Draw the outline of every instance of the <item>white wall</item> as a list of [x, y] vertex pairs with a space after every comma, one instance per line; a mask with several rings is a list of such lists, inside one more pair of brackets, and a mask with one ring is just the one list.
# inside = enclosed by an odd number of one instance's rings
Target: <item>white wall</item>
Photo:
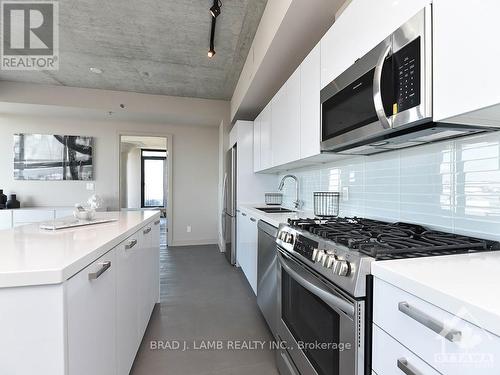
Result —
[[[348, 201], [340, 201], [341, 216], [358, 216], [393, 221], [401, 221], [417, 223], [434, 228], [457, 233], [472, 235], [488, 239], [500, 240], [500, 132], [470, 137], [366, 157], [357, 157], [318, 167], [288, 171], [300, 178], [301, 199], [305, 201], [304, 209], [313, 210], [313, 191], [341, 191], [348, 188]], [[289, 206], [294, 198], [293, 185], [285, 191], [285, 205]]]
[[[13, 181], [13, 134], [21, 132], [30, 133], [86, 135], [95, 137], [94, 161], [96, 193], [102, 196], [110, 209], [118, 209], [119, 181], [119, 134], [134, 132], [154, 133], [158, 135], [173, 135], [173, 148], [172, 152], [173, 172], [173, 231], [171, 235], [175, 245], [210, 243], [217, 243], [218, 207], [216, 197], [218, 193], [218, 127], [205, 127], [125, 122], [116, 122], [112, 120], [88, 120], [48, 116], [21, 116], [0, 114], [0, 182], [5, 192], [16, 192], [23, 206], [68, 206], [80, 201], [84, 201], [93, 193], [86, 190], [86, 183], [78, 181]], [[186, 233], [186, 225], [192, 225], [192, 233]]]
[[121, 207], [130, 208], [141, 208], [141, 148], [134, 148], [129, 151], [127, 156], [126, 175], [123, 175], [119, 178], [126, 180], [126, 189], [127, 205]]
[[[0, 184], [7, 192], [16, 191], [24, 206], [41, 205], [67, 205], [85, 199], [93, 193], [86, 190], [85, 182], [71, 181], [61, 182], [13, 181], [13, 145], [12, 134], [17, 132], [86, 135], [96, 137], [95, 148], [95, 189], [98, 194], [102, 195], [110, 209], [119, 208], [119, 133], [140, 135], [171, 136], [172, 148], [169, 153], [173, 163], [171, 170], [173, 196], [168, 208], [172, 210], [168, 239], [175, 245], [217, 243], [220, 221], [220, 217], [222, 174], [219, 166], [218, 127], [221, 123], [225, 129], [229, 128], [229, 111], [230, 105], [227, 101], [140, 94], [136, 93], [7, 82], [1, 81], [0, 86]], [[192, 227], [192, 233], [185, 232], [188, 225]], [[125, 109], [120, 108], [120, 104], [125, 104]]]

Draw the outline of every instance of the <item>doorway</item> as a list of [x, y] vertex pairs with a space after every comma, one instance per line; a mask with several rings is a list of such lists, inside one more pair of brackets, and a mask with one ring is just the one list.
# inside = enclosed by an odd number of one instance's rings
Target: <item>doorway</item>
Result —
[[135, 135], [121, 134], [119, 138], [119, 148], [120, 152], [119, 163], [119, 202], [121, 211], [159, 210], [162, 214], [162, 223], [161, 227], [164, 232], [161, 236], [165, 246], [172, 240], [168, 234], [172, 224], [170, 218], [172, 210], [171, 203], [171, 167], [172, 163], [171, 146], [171, 140], [170, 136]]

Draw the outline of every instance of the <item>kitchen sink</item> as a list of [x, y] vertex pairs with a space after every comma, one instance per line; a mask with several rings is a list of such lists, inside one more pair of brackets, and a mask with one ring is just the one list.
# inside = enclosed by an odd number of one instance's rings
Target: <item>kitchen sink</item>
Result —
[[262, 211], [266, 213], [292, 213], [296, 211], [294, 211], [286, 208], [280, 207], [256, 207], [256, 209]]

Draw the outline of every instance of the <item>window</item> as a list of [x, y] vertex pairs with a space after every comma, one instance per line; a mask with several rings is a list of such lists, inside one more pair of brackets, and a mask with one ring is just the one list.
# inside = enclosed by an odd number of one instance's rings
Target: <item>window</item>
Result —
[[160, 207], [165, 207], [165, 187], [166, 183], [165, 178], [165, 164], [167, 156], [167, 151], [163, 150], [157, 150], [143, 149], [141, 152], [142, 170], [141, 175], [141, 205], [143, 208]]

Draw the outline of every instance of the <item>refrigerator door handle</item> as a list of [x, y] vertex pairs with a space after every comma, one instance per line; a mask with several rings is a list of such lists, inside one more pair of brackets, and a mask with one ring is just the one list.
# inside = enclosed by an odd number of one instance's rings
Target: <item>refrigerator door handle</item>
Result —
[[224, 174], [223, 185], [223, 200], [222, 198], [223, 204], [223, 213], [227, 212], [227, 176], [228, 178], [227, 173]]

